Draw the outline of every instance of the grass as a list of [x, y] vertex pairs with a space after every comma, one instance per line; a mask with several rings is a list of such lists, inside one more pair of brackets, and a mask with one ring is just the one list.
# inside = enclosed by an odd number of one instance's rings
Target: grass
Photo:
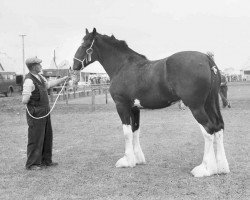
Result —
[[226, 175], [218, 175], [201, 178], [194, 178], [189, 172], [202, 161], [204, 142], [199, 127], [188, 109], [180, 111], [177, 105], [161, 110], [141, 110], [141, 145], [147, 161], [146, 165], [123, 169], [115, 168], [116, 161], [124, 155], [124, 142], [121, 123], [114, 105], [110, 100], [107, 106], [101, 96], [97, 99], [100, 103], [96, 105], [96, 111], [91, 113], [91, 107], [86, 99], [80, 98], [76, 100], [70, 100], [68, 106], [63, 102], [59, 102], [52, 114], [52, 122], [54, 133], [54, 141], [53, 160], [58, 162], [60, 166], [40, 171], [26, 171], [24, 167], [26, 159], [27, 127], [24, 108], [20, 103], [21, 96], [5, 98], [0, 98], [0, 124], [1, 128], [0, 135], [0, 178], [0, 199], [87, 199], [112, 199], [116, 200], [131, 199], [153, 200], [160, 199], [249, 199], [249, 134], [250, 126], [249, 122], [250, 110], [250, 84], [233, 83], [229, 85], [229, 98], [232, 103], [232, 109], [223, 109], [222, 112], [226, 126], [224, 141], [225, 148], [230, 167], [231, 173]]

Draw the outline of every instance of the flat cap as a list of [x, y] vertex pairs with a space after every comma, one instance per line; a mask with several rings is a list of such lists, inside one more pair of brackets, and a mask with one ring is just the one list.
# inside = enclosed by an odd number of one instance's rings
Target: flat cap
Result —
[[25, 62], [27, 64], [25, 65], [35, 64], [39, 64], [43, 61], [42, 60], [36, 57], [29, 57], [31, 58], [27, 58]]

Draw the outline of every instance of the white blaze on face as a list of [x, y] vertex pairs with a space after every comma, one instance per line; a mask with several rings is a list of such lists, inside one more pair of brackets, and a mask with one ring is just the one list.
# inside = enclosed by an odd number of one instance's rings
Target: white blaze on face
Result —
[[140, 108], [142, 108], [141, 103], [140, 105], [140, 100], [136, 99], [134, 101], [134, 106], [136, 106]]

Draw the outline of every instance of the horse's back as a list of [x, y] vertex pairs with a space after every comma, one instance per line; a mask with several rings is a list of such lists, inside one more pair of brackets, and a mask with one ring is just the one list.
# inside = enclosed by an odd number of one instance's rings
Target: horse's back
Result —
[[194, 74], [205, 75], [210, 74], [210, 72], [209, 59], [207, 55], [200, 52], [192, 51], [182, 51], [184, 52], [179, 52], [174, 54], [167, 58], [166, 63], [168, 68], [168, 72], [171, 73], [176, 73], [176, 75], [182, 73]]

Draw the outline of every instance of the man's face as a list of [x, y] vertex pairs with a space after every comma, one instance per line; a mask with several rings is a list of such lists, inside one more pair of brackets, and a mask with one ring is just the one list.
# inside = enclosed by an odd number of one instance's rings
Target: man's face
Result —
[[42, 67], [41, 64], [36, 64], [33, 66], [33, 70], [37, 73], [40, 73], [42, 71]]

